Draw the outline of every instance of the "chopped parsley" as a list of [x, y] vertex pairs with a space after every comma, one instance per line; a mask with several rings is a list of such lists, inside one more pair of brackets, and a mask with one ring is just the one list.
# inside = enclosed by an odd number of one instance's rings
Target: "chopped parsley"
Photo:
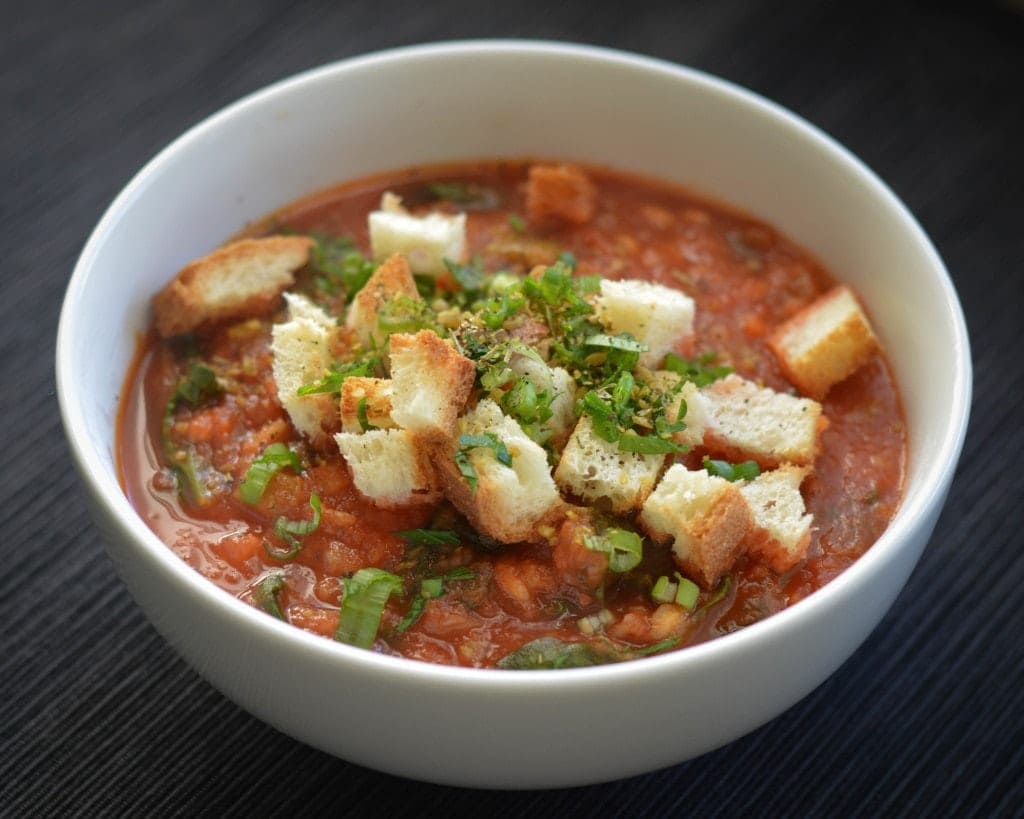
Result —
[[670, 352], [666, 354], [663, 365], [664, 369], [679, 375], [686, 381], [691, 381], [698, 387], [705, 386], [732, 373], [733, 369], [727, 366], [719, 366], [712, 364], [717, 356], [714, 352], [701, 354], [696, 360], [689, 360]]
[[478, 484], [478, 476], [472, 462], [469, 457], [469, 453], [476, 449], [486, 449], [491, 451], [497, 461], [503, 465], [512, 468], [512, 456], [504, 442], [493, 432], [486, 432], [477, 434], [461, 434], [457, 441], [458, 449], [455, 454], [454, 459], [458, 469], [474, 493]]

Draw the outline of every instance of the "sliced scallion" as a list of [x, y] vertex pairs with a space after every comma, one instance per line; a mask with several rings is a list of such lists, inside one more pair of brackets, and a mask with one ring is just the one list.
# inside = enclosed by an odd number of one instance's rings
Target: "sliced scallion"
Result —
[[285, 579], [283, 574], [277, 573], [268, 576], [259, 582], [254, 591], [254, 599], [258, 607], [264, 611], [281, 620], [286, 620], [278, 601], [278, 595], [285, 587]]
[[247, 504], [254, 505], [259, 502], [273, 476], [282, 468], [288, 467], [297, 473], [302, 472], [302, 465], [298, 454], [289, 449], [287, 445], [278, 442], [268, 445], [263, 453], [253, 461], [242, 480], [239, 488], [241, 497]]
[[600, 535], [585, 535], [584, 544], [589, 550], [608, 554], [609, 568], [612, 572], [620, 573], [627, 572], [639, 565], [642, 559], [642, 540], [638, 534], [625, 530], [614, 528], [610, 528]]
[[395, 575], [377, 568], [364, 568], [355, 573], [352, 577], [343, 579], [343, 594], [339, 624], [334, 636], [338, 641], [365, 648], [371, 647], [377, 636], [384, 609], [390, 596], [402, 590], [402, 580]]

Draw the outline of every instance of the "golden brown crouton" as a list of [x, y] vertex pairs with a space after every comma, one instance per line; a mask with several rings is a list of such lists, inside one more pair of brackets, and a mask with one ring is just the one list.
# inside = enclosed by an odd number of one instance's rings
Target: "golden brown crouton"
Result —
[[243, 239], [229, 244], [185, 266], [166, 287], [154, 297], [153, 305], [156, 329], [163, 338], [190, 332], [205, 324], [260, 315], [273, 309], [281, 293], [294, 282], [294, 272], [306, 263], [313, 240], [308, 237], [288, 236], [273, 236], [257, 239]]
[[423, 330], [415, 334], [395, 334], [390, 337], [389, 347], [392, 388], [392, 417], [397, 425], [425, 436], [440, 438], [449, 437], [473, 387], [476, 371], [475, 363], [457, 352], [452, 344], [430, 330]]
[[742, 485], [740, 490], [747, 502], [753, 517], [754, 534], [750, 541], [750, 551], [758, 555], [777, 572], [784, 572], [805, 558], [810, 539], [810, 531], [813, 518], [806, 510], [799, 487], [808, 469], [787, 464], [775, 470], [763, 473], [757, 478]]
[[564, 165], [533, 165], [529, 171], [526, 202], [529, 220], [533, 223], [542, 224], [549, 221], [556, 221], [579, 225], [589, 222], [595, 213], [597, 201], [597, 189], [587, 176], [577, 167]]
[[[396, 427], [391, 415], [392, 407], [393, 383], [389, 380], [370, 377], [350, 376], [343, 381], [341, 386], [339, 408], [343, 433], [362, 433], [364, 421], [370, 427], [379, 429]], [[363, 412], [359, 411], [362, 404]]]
[[397, 297], [404, 296], [415, 301], [421, 301], [409, 264], [404, 256], [396, 253], [391, 256], [377, 268], [365, 285], [356, 295], [352, 301], [346, 321], [346, 326], [356, 332], [360, 344], [368, 347], [380, 343], [384, 338], [378, 333], [377, 322], [378, 313], [384, 305]]
[[784, 462], [806, 465], [812, 464], [817, 454], [820, 432], [828, 425], [819, 404], [811, 399], [777, 392], [733, 374], [701, 388], [706, 424], [703, 443], [708, 449], [731, 460], [754, 459], [763, 468], [770, 468]]
[[358, 434], [343, 432], [336, 435], [335, 440], [348, 466], [357, 489], [381, 508], [394, 508], [416, 503], [436, 502], [439, 498], [437, 477], [429, 459], [429, 451], [412, 431], [395, 429], [381, 429]]
[[845, 286], [836, 286], [775, 329], [767, 342], [776, 355], [785, 374], [802, 392], [816, 399], [821, 399], [835, 383], [842, 381], [862, 366], [880, 346], [864, 313], [851, 290]]
[[654, 540], [664, 543], [672, 542], [675, 562], [690, 577], [706, 588], [710, 588], [731, 569], [742, 550], [742, 540], [752, 526], [751, 511], [737, 486], [702, 470], [690, 471], [679, 463], [668, 470], [657, 487], [644, 504], [639, 521]]
[[[435, 448], [434, 464], [444, 488], [444, 496], [469, 519], [475, 529], [503, 543], [546, 540], [540, 529], [554, 524], [565, 514], [565, 506], [551, 477], [545, 451], [524, 433], [515, 420], [504, 415], [498, 405], [484, 398], [475, 409], [458, 420], [453, 438]], [[467, 480], [455, 460], [460, 451], [458, 439], [464, 434], [474, 435], [485, 434], [494, 435], [507, 449], [511, 457], [511, 465], [499, 462], [494, 452], [485, 446], [462, 451], [475, 475], [474, 483]]]

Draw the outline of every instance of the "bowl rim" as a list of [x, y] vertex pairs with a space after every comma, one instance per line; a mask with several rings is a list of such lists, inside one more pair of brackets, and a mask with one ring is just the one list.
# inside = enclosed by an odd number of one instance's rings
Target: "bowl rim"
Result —
[[[289, 76], [248, 94], [195, 123], [144, 164], [109, 205], [89, 237], [75, 265], [61, 309], [56, 346], [56, 387], [65, 434], [86, 488], [116, 524], [120, 533], [174, 581], [240, 627], [252, 630], [263, 639], [294, 644], [295, 648], [317, 654], [343, 672], [348, 666], [370, 673], [402, 674], [418, 682], [451, 683], [517, 692], [571, 688], [609, 685], [634, 676], [675, 675], [694, 667], [731, 660], [754, 643], [775, 641], [812, 620], [842, 598], [855, 595], [888, 564], [943, 501], [965, 439], [971, 398], [972, 374], [968, 336], [962, 308], [949, 275], [930, 239], [902, 201], [868, 166], [817, 126], [757, 93], [706, 72], [653, 57], [604, 47], [548, 40], [508, 39], [469, 39], [399, 47], [342, 59]], [[919, 489], [910, 498], [905, 495], [895, 516], [878, 540], [844, 572], [805, 598], [766, 619], [703, 643], [643, 659], [586, 668], [510, 672], [434, 664], [353, 647], [310, 633], [258, 611], [194, 571], [151, 531], [128, 501], [115, 474], [108, 472], [91, 446], [80, 397], [71, 393], [71, 347], [83, 322], [76, 309], [94, 263], [114, 225], [171, 158], [243, 111], [262, 105], [301, 87], [381, 64], [469, 54], [561, 57], [641, 70], [700, 87], [701, 92], [721, 95], [773, 117], [778, 124], [825, 148], [831, 158], [868, 183], [873, 193], [886, 201], [933, 268], [942, 291], [946, 320], [955, 335], [954, 403], [950, 404], [937, 451], [920, 464]]]

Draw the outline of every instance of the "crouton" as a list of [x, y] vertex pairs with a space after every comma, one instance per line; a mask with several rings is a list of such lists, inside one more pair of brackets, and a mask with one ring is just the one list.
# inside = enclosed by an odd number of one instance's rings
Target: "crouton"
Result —
[[739, 488], [726, 480], [710, 475], [704, 470], [689, 471], [682, 464], [674, 464], [665, 474], [655, 490], [646, 501], [640, 515], [641, 525], [655, 541], [663, 543], [671, 542], [675, 561], [682, 571], [706, 588], [713, 586], [721, 576], [729, 571], [742, 551], [744, 538], [753, 523], [751, 513]]
[[768, 343], [775, 354], [786, 376], [805, 394], [820, 400], [833, 385], [847, 378], [863, 365], [879, 349], [879, 343], [865, 315], [852, 291], [847, 286], [837, 286], [816, 300], [775, 329], [768, 339]]
[[658, 284], [636, 280], [611, 281], [602, 279], [600, 295], [594, 299], [598, 319], [611, 334], [628, 333], [649, 348], [640, 355], [639, 364], [652, 370], [661, 364], [665, 356], [679, 340], [691, 334], [695, 310], [694, 301], [681, 292]]
[[428, 329], [414, 334], [395, 334], [390, 337], [390, 365], [393, 388], [391, 415], [397, 425], [427, 436], [448, 438], [453, 431], [457, 417], [465, 405], [473, 386], [476, 370], [475, 363], [457, 352], [452, 344]]
[[428, 450], [413, 432], [395, 429], [369, 430], [360, 434], [344, 432], [335, 435], [335, 441], [348, 466], [357, 489], [377, 505], [387, 509], [415, 503], [436, 502], [439, 498], [439, 484], [430, 463]]
[[584, 414], [579, 420], [566, 445], [554, 474], [555, 480], [561, 488], [605, 511], [623, 514], [640, 507], [652, 490], [665, 459], [664, 455], [645, 455], [619, 451], [617, 442], [606, 442], [594, 432], [591, 419]]
[[[435, 464], [444, 486], [444, 494], [470, 521], [477, 530], [501, 542], [511, 543], [541, 539], [540, 529], [546, 525], [553, 525], [564, 512], [565, 506], [551, 477], [545, 450], [526, 435], [515, 420], [504, 415], [498, 405], [489, 399], [482, 399], [476, 408], [459, 419], [452, 439], [438, 448]], [[511, 467], [499, 462], [492, 450], [483, 447], [472, 449], [465, 453], [476, 475], [475, 490], [459, 469], [454, 459], [459, 450], [458, 439], [462, 434], [492, 433], [504, 444], [511, 456]]]
[[282, 292], [294, 283], [294, 272], [306, 264], [313, 240], [307, 237], [272, 236], [258, 239], [243, 239], [224, 246], [182, 268], [171, 282], [153, 298], [153, 305], [156, 329], [161, 336], [168, 337], [189, 332], [209, 323], [256, 316], [269, 312], [275, 307]]
[[786, 462], [802, 465], [813, 463], [818, 450], [819, 434], [827, 424], [820, 405], [811, 399], [797, 397], [758, 386], [753, 382], [732, 374], [700, 389], [707, 416], [707, 424], [703, 440], [705, 447], [732, 460], [754, 459], [763, 468], [770, 468]]
[[808, 470], [788, 464], [775, 470], [763, 473], [757, 478], [740, 486], [740, 490], [751, 510], [755, 532], [749, 540], [749, 551], [759, 556], [777, 572], [785, 572], [805, 558], [810, 540], [810, 532], [813, 516], [805, 513], [806, 509], [799, 487]]
[[396, 425], [391, 416], [392, 408], [393, 385], [390, 380], [369, 377], [351, 376], [342, 381], [339, 408], [342, 428], [342, 432], [357, 433], [364, 431], [364, 422], [372, 428], [394, 428]]
[[509, 368], [518, 375], [527, 377], [538, 392], [548, 392], [551, 396], [550, 407], [552, 414], [545, 425], [550, 432], [550, 440], [556, 447], [564, 443], [571, 431], [575, 420], [576, 383], [568, 371], [560, 367], [551, 367], [542, 361], [527, 355], [513, 354], [509, 360]]
[[466, 215], [462, 213], [452, 216], [439, 213], [431, 213], [421, 217], [412, 215], [402, 206], [400, 197], [386, 192], [382, 198], [380, 210], [371, 212], [368, 218], [371, 252], [375, 260], [382, 260], [396, 253], [405, 254], [412, 272], [436, 276], [446, 273], [445, 259], [455, 262], [462, 261], [465, 251]]
[[279, 399], [296, 429], [316, 443], [322, 441], [337, 419], [336, 403], [332, 396], [325, 394], [301, 396], [297, 394], [300, 387], [318, 381], [327, 374], [332, 360], [330, 349], [331, 336], [337, 329], [333, 320], [318, 307], [301, 295], [285, 293], [290, 316], [287, 322], [275, 324], [272, 329], [272, 371]]
[[365, 347], [374, 347], [383, 343], [384, 335], [378, 328], [378, 314], [386, 303], [400, 297], [406, 297], [415, 301], [421, 300], [408, 262], [405, 257], [396, 253], [381, 264], [353, 299], [345, 323], [347, 327], [355, 332], [360, 343]]
[[597, 189], [591, 181], [580, 169], [570, 165], [534, 165], [529, 169], [526, 199], [527, 214], [530, 222], [542, 224], [551, 220], [577, 225], [585, 224], [593, 218], [597, 203]]
[[[673, 424], [680, 419], [680, 410], [685, 402], [685, 412], [682, 418], [685, 428], [672, 434], [672, 439], [675, 443], [691, 448], [699, 446], [703, 443], [704, 435], [709, 422], [708, 411], [704, 398], [695, 384], [687, 380], [667, 403], [665, 410], [666, 421]], [[681, 379], [677, 374], [666, 371], [658, 371], [653, 374], [652, 386], [663, 391], [671, 390]]]

